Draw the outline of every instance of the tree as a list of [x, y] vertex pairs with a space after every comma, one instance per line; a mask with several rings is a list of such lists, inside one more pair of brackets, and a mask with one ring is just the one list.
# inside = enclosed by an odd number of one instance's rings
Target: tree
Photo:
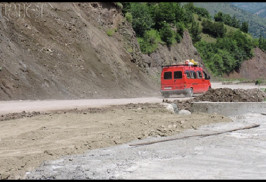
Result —
[[193, 43], [195, 43], [201, 40], [200, 32], [201, 34], [199, 27], [199, 23], [197, 23], [193, 21], [191, 26], [190, 31], [192, 38]]
[[179, 22], [177, 23], [176, 24], [176, 30], [177, 34], [179, 34], [182, 38], [183, 36], [183, 35], [185, 27], [184, 23], [180, 22]]
[[245, 33], [248, 33], [248, 23], [247, 22], [243, 22], [241, 27], [240, 30]]
[[184, 31], [185, 27], [184, 23], [180, 22], [179, 22], [177, 23], [176, 24], [176, 33], [175, 38], [178, 43], [180, 43], [183, 36]]
[[218, 37], [224, 37], [224, 35], [225, 35], [227, 30], [224, 25], [224, 23], [220, 22], [216, 23], [213, 24], [214, 28], [215, 35]]
[[125, 14], [129, 11], [130, 11], [130, 2], [121, 2], [122, 6], [123, 6], [122, 13]]
[[185, 9], [181, 7], [182, 6], [178, 3], [172, 3], [173, 5], [174, 10], [175, 14], [175, 22], [183, 22], [185, 18]]
[[214, 20], [216, 21], [223, 22], [224, 21], [223, 18], [223, 13], [222, 12], [218, 12], [218, 13], [214, 15]]
[[171, 29], [171, 28], [168, 23], [165, 22], [163, 25], [163, 26], [160, 30], [160, 35], [161, 39], [165, 42], [168, 47], [170, 47], [172, 45], [174, 37], [174, 34], [172, 30]]
[[235, 14], [232, 19], [232, 26], [236, 28], [240, 28], [240, 21], [236, 19]]
[[183, 6], [186, 10], [192, 12], [190, 13], [194, 12], [194, 7], [195, 9], [194, 4], [195, 3], [190, 2], [188, 3]]
[[195, 7], [194, 10], [194, 12], [200, 16], [204, 17], [209, 19], [211, 17], [209, 13], [205, 8], [201, 8]]
[[262, 37], [261, 33], [259, 39], [258, 43], [258, 47], [264, 51], [266, 50], [266, 40]]
[[190, 23], [194, 22], [193, 21], [193, 14], [187, 10], [183, 8], [184, 10], [184, 14], [183, 21], [186, 26]]
[[176, 14], [175, 10], [176, 6], [175, 4], [177, 3], [161, 2], [157, 4], [157, 5], [154, 9], [154, 10], [153, 16], [155, 24], [154, 28], [158, 30], [163, 26], [164, 22], [170, 23], [174, 23], [176, 19]]
[[135, 31], [137, 35], [138, 36], [143, 37], [145, 31], [150, 30], [154, 23], [150, 13], [149, 10], [148, 5], [147, 7], [146, 3], [131, 3], [130, 6], [131, 4], [130, 10], [133, 18], [132, 21], [132, 26]]
[[223, 22], [216, 22], [212, 23], [212, 22], [208, 20], [204, 20], [202, 23], [202, 28], [203, 26], [202, 30], [203, 32], [208, 34], [211, 35], [216, 38], [217, 37], [224, 37], [227, 30], [226, 29]]

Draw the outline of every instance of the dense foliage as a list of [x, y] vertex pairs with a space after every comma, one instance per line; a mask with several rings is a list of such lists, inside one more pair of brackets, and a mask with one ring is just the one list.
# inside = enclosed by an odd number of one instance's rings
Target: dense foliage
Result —
[[218, 13], [214, 15], [214, 20], [218, 22], [222, 22], [227, 25], [237, 28], [240, 28], [241, 23], [239, 22], [241, 21], [237, 20], [235, 16], [231, 17], [229, 14], [225, 14], [221, 12], [218, 12]]
[[[173, 44], [181, 41], [185, 30], [188, 30], [191, 36], [193, 43], [199, 52], [206, 66], [213, 74], [218, 76], [229, 73], [240, 68], [242, 62], [252, 57], [252, 49], [256, 46], [265, 51], [266, 49], [266, 41], [262, 36], [258, 39], [251, 38], [251, 37], [248, 33], [248, 23], [244, 21], [241, 25], [239, 20], [226, 14], [219, 12], [215, 15], [214, 20], [211, 20], [211, 17], [206, 9], [195, 7], [193, 3], [187, 3], [182, 6], [178, 3], [170, 2], [162, 2], [158, 3], [154, 2], [145, 2], [139, 3], [127, 2], [123, 2], [123, 12], [127, 20], [132, 23], [132, 26], [136, 33], [138, 42], [143, 53], [149, 54], [157, 50], [159, 44], [164, 44], [169, 47]], [[201, 39], [201, 33], [208, 34], [216, 39], [216, 43], [207, 43]], [[225, 24], [237, 28], [230, 31], [227, 31]], [[194, 14], [197, 14], [199, 22], [194, 18]]]
[[207, 43], [203, 41], [197, 42], [195, 45], [206, 65], [214, 75], [222, 75], [225, 73], [229, 73], [235, 70], [237, 71], [240, 67], [242, 62], [247, 59], [251, 58], [253, 56], [252, 52], [253, 44], [252, 40], [248, 38], [249, 37], [239, 30], [238, 31], [231, 33], [227, 36], [223, 38], [218, 38], [216, 43]]
[[212, 22], [208, 20], [204, 20], [202, 23], [202, 31], [207, 34], [211, 35], [216, 38], [219, 37], [224, 37], [226, 32], [226, 28], [224, 27], [224, 23], [220, 22]]
[[211, 17], [208, 11], [204, 8], [195, 7], [193, 3], [188, 3], [184, 5], [184, 9], [185, 8], [191, 13], [193, 13], [197, 14], [201, 17], [202, 17], [210, 19]]
[[140, 46], [142, 52], [147, 54], [154, 52], [158, 46], [158, 43], [166, 44], [169, 48], [173, 43], [178, 42], [178, 43], [182, 40], [183, 34], [185, 29], [189, 29], [193, 32], [193, 36], [196, 41], [200, 40], [199, 35], [199, 25], [190, 27], [193, 20], [193, 13], [190, 11], [196, 12], [204, 17], [210, 17], [208, 13], [205, 9], [200, 8], [196, 8], [193, 6], [182, 7], [179, 3], [169, 2], [166, 3], [162, 2], [158, 3], [146, 2], [138, 3], [122, 2], [123, 7], [122, 12], [124, 13], [127, 20], [132, 23], [132, 26], [136, 33]]
[[193, 21], [190, 29], [189, 29], [190, 31], [193, 43], [197, 42], [201, 40], [200, 32], [201, 34], [201, 32], [199, 28], [199, 23], [197, 23], [194, 21]]

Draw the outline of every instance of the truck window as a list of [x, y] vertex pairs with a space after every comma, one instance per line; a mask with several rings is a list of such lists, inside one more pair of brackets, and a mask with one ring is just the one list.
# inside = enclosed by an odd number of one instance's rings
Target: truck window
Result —
[[203, 78], [206, 79], [207, 78], [207, 74], [203, 71]]
[[186, 76], [187, 78], [191, 78], [190, 73], [189, 71], [185, 71]]
[[172, 72], [165, 72], [164, 75], [164, 79], [167, 80], [168, 79], [172, 79]]
[[175, 71], [174, 74], [174, 79], [181, 79], [182, 77], [182, 72], [180, 71]]
[[191, 78], [196, 79], [197, 78], [196, 73], [195, 71], [190, 71], [191, 75]]
[[202, 78], [202, 74], [201, 71], [197, 71], [197, 74], [198, 78]]
[[208, 76], [203, 70], [204, 76], [204, 77], [206, 80], [210, 80], [210, 76]]

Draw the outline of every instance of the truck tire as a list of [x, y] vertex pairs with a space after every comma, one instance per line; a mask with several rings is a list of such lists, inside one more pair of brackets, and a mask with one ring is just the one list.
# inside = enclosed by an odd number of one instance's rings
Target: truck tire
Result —
[[186, 94], [187, 97], [192, 97], [193, 95], [193, 88], [189, 88]]

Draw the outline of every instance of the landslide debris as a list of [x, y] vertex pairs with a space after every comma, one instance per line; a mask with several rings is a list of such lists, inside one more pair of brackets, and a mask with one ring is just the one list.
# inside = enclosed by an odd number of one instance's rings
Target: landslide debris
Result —
[[[216, 89], [211, 89], [201, 95], [185, 101], [181, 101], [177, 100], [173, 101], [177, 106], [179, 110], [184, 109], [191, 111], [192, 103], [195, 102], [203, 101], [216, 102], [262, 102], [266, 100], [266, 92], [259, 89], [237, 89], [223, 88], [220, 88]], [[166, 102], [171, 102], [167, 100]]]
[[[83, 3], [58, 3], [54, 2], [36, 3], [6, 3], [2, 2], [0, 6], [0, 65], [1, 69], [0, 74], [0, 100], [74, 99], [91, 98], [114, 98], [147, 96], [159, 94], [157, 83], [146, 73], [144, 68], [146, 64], [141, 56], [132, 27], [124, 18], [120, 10], [112, 2], [106, 3], [99, 2]], [[133, 53], [128, 52], [129, 47], [133, 49]], [[107, 34], [108, 31], [113, 31], [112, 35]]]
[[217, 89], [211, 89], [202, 95], [195, 98], [194, 97], [194, 101], [201, 101], [220, 102], [261, 102], [265, 100], [266, 98], [266, 93], [259, 89], [237, 89], [223, 88], [219, 88]]

